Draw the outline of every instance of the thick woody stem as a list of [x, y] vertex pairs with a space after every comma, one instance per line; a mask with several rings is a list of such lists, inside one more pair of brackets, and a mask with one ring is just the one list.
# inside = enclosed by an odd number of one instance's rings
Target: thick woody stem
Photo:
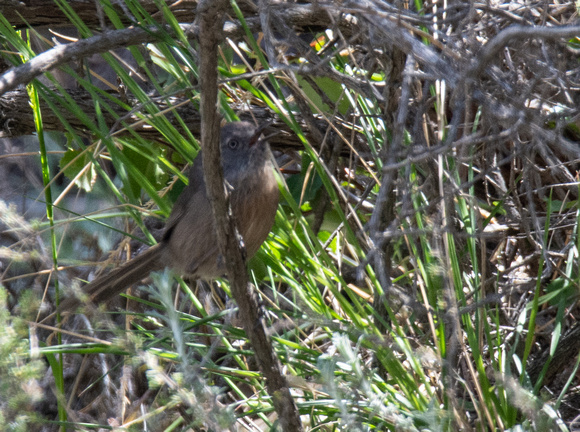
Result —
[[217, 238], [220, 249], [225, 259], [232, 292], [239, 308], [240, 316], [244, 318], [243, 324], [267, 384], [267, 388], [279, 417], [280, 423], [284, 431], [302, 431], [299, 414], [278, 360], [266, 331], [260, 307], [248, 281], [246, 268], [241, 249], [232, 220], [228, 215], [228, 204], [220, 160], [220, 148], [219, 143], [220, 123], [216, 104], [218, 91], [217, 78], [217, 48], [221, 38], [224, 12], [228, 4], [227, 0], [202, 0], [198, 6], [199, 31], [200, 51], [200, 80], [203, 91], [201, 97], [201, 112], [202, 122], [201, 135], [203, 146], [203, 164], [208, 196], [211, 203], [216, 223]]

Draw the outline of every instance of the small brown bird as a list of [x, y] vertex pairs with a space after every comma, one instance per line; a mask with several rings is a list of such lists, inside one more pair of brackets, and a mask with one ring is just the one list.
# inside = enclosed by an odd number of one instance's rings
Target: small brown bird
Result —
[[[150, 272], [169, 267], [182, 274], [205, 280], [213, 279], [225, 275], [225, 265], [217, 244], [215, 228], [210, 202], [207, 197], [200, 154], [188, 172], [189, 183], [177, 200], [168, 221], [161, 242], [120, 267], [86, 285], [83, 289], [92, 303], [97, 304], [104, 302], [148, 276]], [[279, 190], [272, 166], [269, 146], [265, 140], [261, 140], [262, 129], [247, 122], [232, 122], [221, 128], [221, 155], [224, 178], [231, 187], [230, 203], [238, 229], [243, 239], [248, 257], [253, 256], [267, 237], [273, 224], [279, 199]], [[70, 311], [78, 306], [81, 301], [72, 297], [62, 301], [59, 312]]]

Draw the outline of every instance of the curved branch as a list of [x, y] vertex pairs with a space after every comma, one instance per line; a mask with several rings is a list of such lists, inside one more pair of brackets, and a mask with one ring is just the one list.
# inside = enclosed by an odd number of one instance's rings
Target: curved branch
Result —
[[132, 27], [125, 29], [111, 31], [72, 43], [64, 45], [59, 45], [33, 58], [21, 65], [10, 69], [0, 77], [0, 95], [14, 89], [20, 85], [25, 85], [40, 75], [56, 67], [77, 59], [104, 52], [133, 45], [155, 41], [162, 31], [158, 28], [151, 27], [147, 29]]
[[530, 39], [557, 40], [565, 38], [571, 38], [580, 35], [580, 26], [546, 27], [535, 27], [515, 25], [503, 30], [488, 42], [479, 53], [474, 64], [470, 68], [467, 74], [467, 78], [474, 79], [479, 78], [489, 63], [498, 55], [499, 51], [505, 48], [511, 40], [515, 40]]

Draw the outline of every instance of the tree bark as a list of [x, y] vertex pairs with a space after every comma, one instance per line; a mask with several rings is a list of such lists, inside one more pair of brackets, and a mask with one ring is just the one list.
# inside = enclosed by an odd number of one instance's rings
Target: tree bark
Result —
[[[9, 0], [0, 0], [0, 10], [4, 17], [17, 29], [32, 27], [71, 27], [70, 21], [53, 0], [27, 0], [23, 1]], [[84, 0], [67, 0], [69, 6], [89, 28], [104, 30], [104, 26], [112, 26], [105, 13], [99, 6], [99, 2], [88, 2]], [[166, 3], [179, 22], [194, 22], [196, 15], [197, 0], [175, 0]], [[140, 0], [141, 7], [150, 14], [159, 13], [159, 8], [154, 0]], [[121, 8], [117, 2], [113, 2], [113, 7], [125, 25], [134, 24], [129, 15]], [[239, 5], [246, 15], [255, 13], [255, 9], [250, 2], [240, 0]]]

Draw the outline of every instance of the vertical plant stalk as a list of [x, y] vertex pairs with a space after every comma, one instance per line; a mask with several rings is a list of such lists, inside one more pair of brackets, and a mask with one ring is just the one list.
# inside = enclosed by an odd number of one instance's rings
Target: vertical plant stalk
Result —
[[390, 319], [387, 309], [387, 301], [392, 282], [391, 273], [392, 247], [388, 238], [384, 237], [383, 232], [395, 223], [395, 201], [394, 186], [397, 180], [398, 174], [397, 170], [389, 168], [397, 163], [396, 156], [402, 146], [404, 138], [405, 125], [408, 114], [408, 107], [411, 94], [412, 75], [415, 67], [415, 58], [408, 54], [403, 75], [403, 83], [395, 127], [392, 141], [384, 156], [381, 184], [376, 204], [369, 223], [369, 231], [375, 250], [373, 251], [374, 269], [383, 292], [376, 290], [373, 305], [376, 311], [375, 324], [384, 335], [387, 329], [386, 325]]
[[[39, 98], [37, 89], [31, 83], [27, 88], [34, 119], [35, 127], [39, 144], [39, 150], [43, 181], [46, 207], [46, 213], [50, 228], [51, 245], [53, 268], [51, 275], [53, 277], [55, 289], [55, 300], [57, 309], [60, 301], [59, 285], [57, 276], [58, 262], [56, 235], [54, 228], [54, 213], [52, 196], [50, 184], [50, 168], [48, 160]], [[51, 363], [51, 368], [53, 365], [53, 374], [57, 390], [61, 395], [64, 394], [63, 361], [62, 352], [58, 357], [58, 362]], [[59, 418], [62, 422], [67, 420], [66, 408], [63, 403], [62, 398], [57, 398], [58, 402], [58, 408]], [[62, 345], [62, 334], [57, 331], [57, 343]], [[60, 322], [60, 315], [57, 313], [57, 322]]]
[[266, 331], [260, 307], [254, 293], [249, 284], [245, 264], [232, 221], [228, 215], [228, 204], [220, 159], [220, 121], [217, 109], [218, 86], [217, 81], [217, 50], [223, 30], [224, 13], [228, 4], [228, 0], [201, 0], [198, 5], [200, 53], [200, 80], [202, 91], [200, 108], [202, 120], [201, 134], [203, 165], [208, 197], [210, 201], [214, 218], [220, 250], [225, 258], [232, 293], [239, 307], [240, 315], [245, 318], [243, 324], [267, 384], [267, 388], [279, 417], [280, 423], [284, 431], [302, 431], [302, 426], [296, 405], [290, 393], [289, 387]]

